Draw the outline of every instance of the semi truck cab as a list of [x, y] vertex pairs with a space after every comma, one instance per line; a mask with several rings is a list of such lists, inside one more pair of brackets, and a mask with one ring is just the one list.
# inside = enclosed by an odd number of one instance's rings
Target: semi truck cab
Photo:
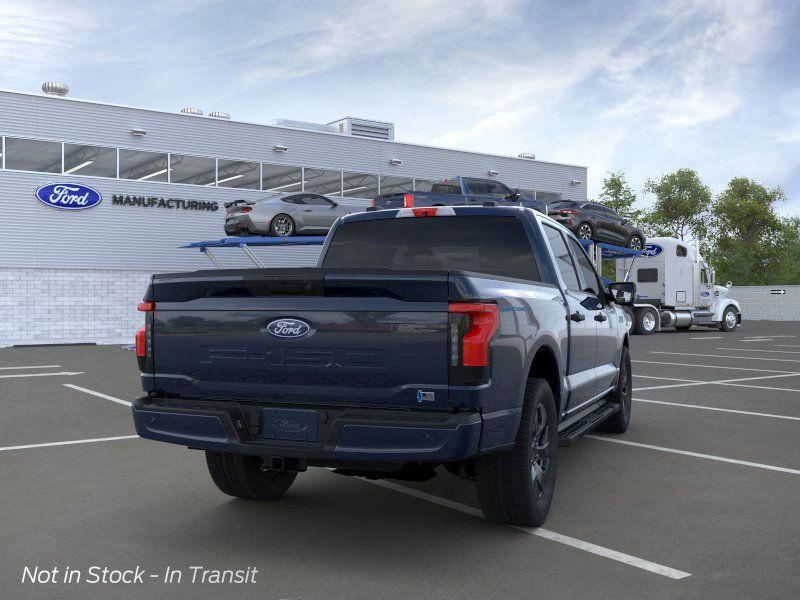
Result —
[[724, 331], [734, 331], [741, 323], [741, 310], [738, 302], [731, 298], [729, 288], [715, 285], [715, 275], [713, 269], [703, 260], [698, 249], [679, 239], [670, 237], [649, 238], [641, 256], [618, 260], [616, 266], [617, 279], [635, 282], [637, 291], [636, 303], [632, 309], [632, 320], [634, 333], [647, 335], [654, 333], [664, 327], [673, 327], [679, 330], [689, 330], [693, 325], [719, 328]]

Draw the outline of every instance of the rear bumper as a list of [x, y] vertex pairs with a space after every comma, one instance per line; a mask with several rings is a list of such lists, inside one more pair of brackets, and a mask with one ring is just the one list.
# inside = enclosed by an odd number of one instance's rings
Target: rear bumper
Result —
[[[479, 413], [460, 413], [456, 414], [378, 409], [349, 409], [228, 403], [205, 401], [176, 401], [147, 397], [134, 401], [132, 411], [137, 434], [144, 438], [196, 448], [262, 456], [274, 456], [335, 462], [372, 461], [412, 462], [453, 462], [478, 455], [482, 421]], [[300, 442], [294, 433], [291, 440], [268, 439], [262, 434], [261, 415], [265, 409], [282, 409], [286, 408], [316, 410], [315, 439]]]

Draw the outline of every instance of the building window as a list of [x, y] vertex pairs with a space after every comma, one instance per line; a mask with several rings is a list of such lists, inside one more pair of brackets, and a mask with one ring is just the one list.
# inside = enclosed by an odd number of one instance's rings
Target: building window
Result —
[[378, 194], [378, 177], [375, 175], [343, 172], [343, 189], [342, 194], [344, 197], [368, 199], [374, 199]]
[[48, 173], [61, 173], [62, 159], [62, 143], [52, 142], [5, 137], [5, 169], [33, 171]]
[[382, 176], [380, 179], [380, 194], [385, 195], [391, 194], [404, 193], [413, 191], [413, 179], [393, 176]]
[[422, 192], [430, 192], [432, 187], [436, 183], [434, 180], [422, 179], [414, 179], [414, 190]]
[[119, 154], [119, 177], [124, 179], [141, 180], [156, 182], [168, 182], [168, 158], [167, 154], [162, 153], [120, 149]]
[[306, 167], [304, 170], [304, 191], [325, 195], [330, 195], [341, 196], [341, 171], [335, 171], [319, 169], [315, 169]]
[[64, 174], [70, 174], [96, 176], [117, 178], [117, 152], [116, 148], [70, 144], [66, 143], [64, 147]]
[[259, 163], [228, 160], [219, 159], [218, 164], [218, 173], [217, 186], [222, 187], [252, 189], [258, 190], [260, 186], [260, 167]]
[[298, 167], [267, 164], [262, 164], [262, 190], [273, 192], [298, 192], [302, 190], [302, 169]]
[[189, 156], [190, 155], [170, 154], [170, 183], [176, 183], [211, 186], [215, 184], [216, 170], [216, 160], [212, 158]]

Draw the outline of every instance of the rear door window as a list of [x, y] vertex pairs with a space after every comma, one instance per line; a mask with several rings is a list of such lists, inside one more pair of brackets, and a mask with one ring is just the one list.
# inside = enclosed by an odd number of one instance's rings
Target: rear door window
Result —
[[565, 241], [560, 231], [554, 227], [544, 224], [544, 230], [552, 250], [556, 265], [567, 288], [574, 291], [582, 291], [577, 273]]
[[405, 218], [347, 222], [337, 226], [321, 267], [338, 268], [426, 269], [456, 271], [470, 271], [495, 276], [540, 282], [539, 270], [521, 220], [514, 217], [453, 216], [447, 217]]

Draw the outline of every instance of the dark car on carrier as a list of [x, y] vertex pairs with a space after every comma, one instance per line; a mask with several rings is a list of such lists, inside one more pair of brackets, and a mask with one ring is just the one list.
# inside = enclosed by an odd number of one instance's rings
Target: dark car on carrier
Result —
[[610, 208], [598, 203], [561, 200], [549, 204], [547, 213], [554, 219], [569, 229], [580, 239], [587, 239], [631, 248], [637, 250], [643, 250], [646, 239], [645, 234], [628, 219], [620, 215]]

